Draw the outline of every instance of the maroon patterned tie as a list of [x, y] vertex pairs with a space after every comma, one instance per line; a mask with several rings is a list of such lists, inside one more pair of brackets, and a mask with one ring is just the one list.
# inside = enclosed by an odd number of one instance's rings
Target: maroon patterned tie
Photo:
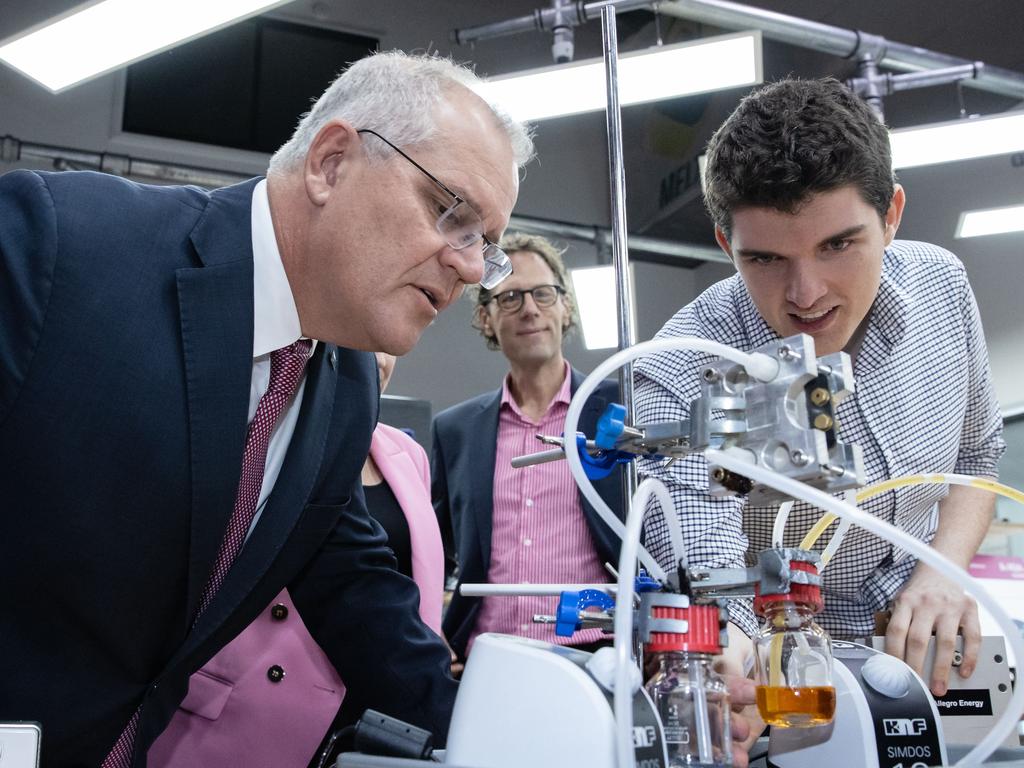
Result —
[[[276, 422], [296, 389], [310, 355], [311, 342], [303, 338], [287, 347], [271, 352], [271, 371], [268, 389], [261, 398], [248, 429], [236, 502], [211, 574], [202, 594], [196, 621], [206, 610], [222, 584], [245, 540], [255, 514], [262, 486], [269, 442]], [[100, 768], [128, 768], [131, 764], [141, 707], [133, 715]]]

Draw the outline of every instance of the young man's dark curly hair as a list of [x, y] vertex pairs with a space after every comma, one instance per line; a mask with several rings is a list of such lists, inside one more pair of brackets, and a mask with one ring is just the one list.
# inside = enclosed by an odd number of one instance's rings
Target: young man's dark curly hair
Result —
[[892, 170], [888, 130], [866, 103], [835, 78], [815, 80], [788, 79], [771, 84], [747, 96], [709, 141], [705, 174], [705, 204], [714, 222], [730, 240], [733, 211], [747, 207], [770, 207], [786, 213], [795, 213], [812, 195], [853, 184], [864, 200], [884, 217], [892, 199], [895, 180]]

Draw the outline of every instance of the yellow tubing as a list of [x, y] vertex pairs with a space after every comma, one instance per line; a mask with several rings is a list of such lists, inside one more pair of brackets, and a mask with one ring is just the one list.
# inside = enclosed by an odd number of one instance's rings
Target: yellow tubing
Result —
[[782, 659], [784, 634], [776, 634], [771, 638], [769, 654], [768, 669], [769, 677], [768, 686], [779, 687], [783, 686], [782, 675]]
[[[916, 485], [935, 484], [949, 484], [951, 477], [967, 480], [956, 484], [980, 488], [1024, 504], [1024, 492], [987, 478], [941, 473], [931, 473], [905, 476], [878, 482], [857, 492], [856, 498], [857, 504], [894, 489]], [[831, 513], [826, 513], [808, 532], [799, 545], [801, 549], [811, 549], [824, 532], [837, 517]]]

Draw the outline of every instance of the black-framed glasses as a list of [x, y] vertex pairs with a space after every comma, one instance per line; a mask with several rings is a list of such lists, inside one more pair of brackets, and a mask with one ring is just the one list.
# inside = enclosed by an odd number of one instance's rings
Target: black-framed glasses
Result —
[[513, 270], [511, 261], [505, 252], [484, 235], [484, 226], [480, 215], [459, 195], [452, 190], [402, 150], [372, 129], [358, 129], [357, 134], [369, 133], [382, 141], [415, 167], [441, 189], [453, 198], [454, 202], [443, 211], [436, 221], [436, 229], [454, 250], [462, 250], [479, 244], [484, 264], [483, 276], [479, 284], [486, 289], [492, 289], [511, 274]]
[[486, 303], [492, 301], [496, 302], [501, 311], [509, 313], [516, 313], [522, 308], [527, 294], [531, 295], [535, 304], [539, 307], [546, 308], [554, 305], [560, 296], [565, 294], [565, 290], [561, 285], [546, 284], [527, 289], [513, 289], [494, 294]]

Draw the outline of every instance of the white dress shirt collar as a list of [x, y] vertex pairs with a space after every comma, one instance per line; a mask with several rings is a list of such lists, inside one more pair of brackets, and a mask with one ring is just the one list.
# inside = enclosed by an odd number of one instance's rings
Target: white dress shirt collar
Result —
[[271, 217], [266, 178], [256, 185], [253, 192], [251, 221], [254, 269], [254, 322], [253, 357], [259, 357], [290, 344], [302, 337], [300, 322], [290, 285], [281, 260]]

